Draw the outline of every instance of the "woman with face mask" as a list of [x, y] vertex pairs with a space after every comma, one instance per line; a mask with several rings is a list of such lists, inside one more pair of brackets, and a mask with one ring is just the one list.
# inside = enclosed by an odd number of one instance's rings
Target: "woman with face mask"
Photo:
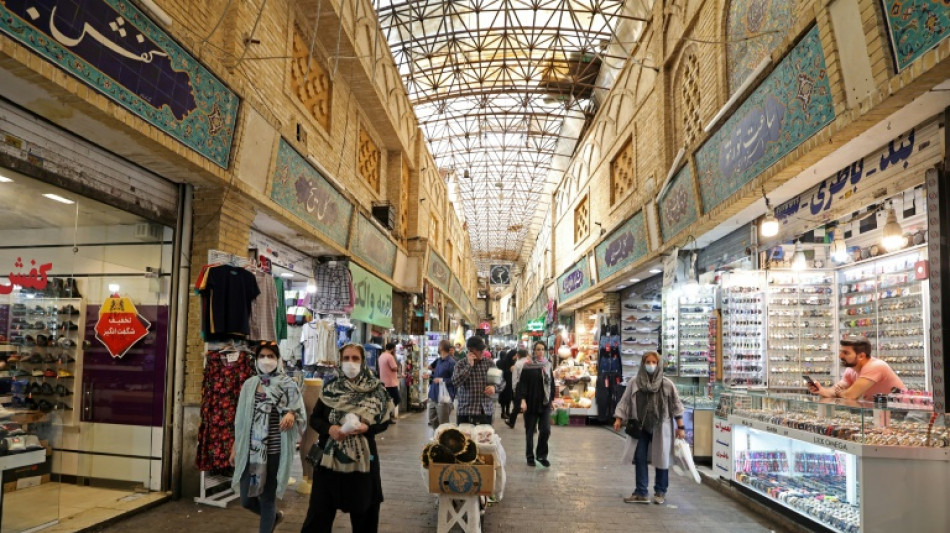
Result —
[[685, 409], [678, 395], [677, 389], [672, 381], [664, 377], [659, 355], [651, 350], [643, 356], [637, 378], [630, 381], [615, 411], [614, 429], [618, 431], [627, 420], [637, 420], [641, 429], [635, 444], [634, 462], [636, 475], [636, 488], [631, 496], [624, 498], [624, 502], [649, 504], [648, 491], [649, 478], [648, 467], [648, 454], [655, 469], [655, 479], [653, 504], [664, 504], [669, 482], [669, 472], [674, 438], [686, 439], [685, 428], [682, 416]]
[[231, 452], [230, 462], [235, 468], [231, 487], [240, 494], [242, 506], [260, 516], [259, 533], [272, 533], [284, 514], [276, 509], [276, 499], [283, 497], [290, 474], [296, 444], [305, 429], [305, 407], [299, 390], [295, 382], [283, 372], [280, 366], [280, 353], [276, 342], [268, 341], [260, 344], [256, 351], [256, 363], [258, 374], [248, 379], [242, 387], [235, 415], [235, 440]]
[[394, 408], [391, 396], [382, 383], [367, 369], [364, 347], [356, 344], [347, 344], [340, 349], [341, 377], [327, 384], [313, 411], [310, 424], [319, 435], [318, 446], [322, 451], [314, 466], [313, 485], [307, 514], [301, 533], [331, 533], [337, 510], [349, 514], [353, 533], [375, 533], [378, 527], [380, 505], [383, 500], [380, 469], [375, 435], [386, 430], [391, 421]]

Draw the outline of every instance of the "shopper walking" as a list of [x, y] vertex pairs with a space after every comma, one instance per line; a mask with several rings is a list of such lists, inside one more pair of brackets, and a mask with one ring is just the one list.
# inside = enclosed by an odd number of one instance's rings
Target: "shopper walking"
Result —
[[499, 404], [501, 408], [501, 417], [505, 419], [510, 415], [512, 402], [514, 396], [513, 392], [511, 371], [515, 354], [515, 350], [503, 350], [497, 363], [497, 367], [502, 371], [504, 380], [506, 384], [505, 388], [499, 393]]
[[[378, 526], [380, 505], [383, 500], [380, 467], [375, 435], [386, 430], [390, 422], [394, 406], [391, 398], [382, 383], [367, 368], [364, 348], [356, 344], [346, 344], [341, 349], [340, 356], [342, 377], [327, 384], [310, 420], [310, 424], [320, 435], [318, 443], [320, 453], [311, 459], [315, 461], [313, 487], [302, 533], [331, 533], [337, 509], [349, 514], [353, 533], [376, 533]], [[359, 421], [354, 424], [349, 415], [355, 415]]]
[[[663, 370], [659, 363], [659, 356], [654, 350], [643, 355], [638, 375], [628, 385], [615, 411], [614, 429], [619, 431], [623, 423], [632, 420], [638, 421], [628, 432], [628, 437], [636, 440], [634, 458], [636, 477], [635, 490], [631, 496], [623, 499], [627, 503], [649, 503], [648, 494], [649, 475], [648, 470], [648, 455], [655, 469], [655, 479], [653, 504], [664, 504], [669, 483], [669, 469], [674, 438], [686, 439], [682, 416], [684, 408], [674, 383], [663, 376]], [[630, 432], [639, 435], [631, 437]]]
[[[456, 362], [451, 380], [456, 387], [458, 404], [457, 411], [457, 423], [486, 424], [491, 424], [494, 407], [495, 386], [489, 385], [487, 375], [488, 369], [494, 366], [490, 358], [484, 358], [485, 342], [480, 336], [472, 336], [466, 342], [467, 354]], [[504, 387], [504, 382], [498, 386]]]
[[306, 415], [303, 401], [296, 383], [282, 371], [279, 349], [275, 341], [260, 343], [256, 351], [258, 375], [250, 378], [243, 384], [235, 414], [235, 438], [229, 461], [235, 467], [231, 487], [240, 495], [242, 506], [260, 516], [259, 533], [271, 533], [282, 520], [284, 514], [276, 509], [276, 500], [283, 497], [290, 475], [296, 445], [306, 427]]
[[[453, 402], [456, 394], [456, 389], [452, 381], [452, 377], [456, 361], [454, 355], [454, 348], [449, 340], [441, 340], [438, 347], [439, 357], [430, 365], [431, 377], [428, 393], [428, 404], [427, 409], [429, 425], [434, 429], [450, 421], [450, 416], [454, 408]], [[443, 385], [451, 400], [446, 402], [441, 393]]]
[[[512, 360], [511, 373], [512, 391], [517, 390], [517, 388], [522, 370], [528, 359], [528, 351], [522, 347], [516, 350], [514, 359]], [[508, 416], [504, 421], [509, 428], [514, 428], [518, 416], [521, 412], [520, 402], [513, 399], [513, 406], [511, 411]]]
[[379, 376], [385, 387], [392, 399], [395, 407], [392, 419], [392, 423], [397, 423], [399, 408], [401, 400], [398, 384], [399, 384], [398, 371], [399, 367], [394, 354], [396, 346], [393, 342], [387, 342], [378, 360]]
[[[546, 356], [547, 346], [539, 341], [534, 344], [531, 356], [523, 366], [515, 395], [515, 399], [524, 414], [526, 444], [525, 451], [528, 466], [539, 464], [544, 467], [549, 467], [548, 454], [548, 442], [551, 430], [551, 410], [555, 389], [551, 364]], [[537, 449], [534, 446], [534, 432], [538, 431]]]

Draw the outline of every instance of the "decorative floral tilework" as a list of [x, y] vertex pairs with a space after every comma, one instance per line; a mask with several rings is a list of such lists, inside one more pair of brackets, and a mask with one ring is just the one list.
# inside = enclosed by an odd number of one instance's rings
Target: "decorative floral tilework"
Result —
[[882, 0], [887, 20], [897, 70], [901, 71], [926, 52], [950, 35], [950, 0]]
[[670, 185], [658, 202], [658, 206], [661, 234], [664, 242], [674, 237], [685, 228], [697, 220], [698, 212], [696, 197], [689, 165], [685, 165], [674, 177]]
[[826, 72], [825, 58], [816, 27], [809, 31], [802, 40], [781, 62], [769, 76], [708, 141], [697, 152], [695, 156], [704, 211], [709, 211], [833, 120], [834, 116], [833, 102]]
[[729, 3], [727, 64], [730, 94], [734, 93], [755, 69], [762, 60], [769, 56], [778, 45], [785, 39], [790, 28], [794, 27], [794, 16], [798, 4], [797, 0], [733, 0]]

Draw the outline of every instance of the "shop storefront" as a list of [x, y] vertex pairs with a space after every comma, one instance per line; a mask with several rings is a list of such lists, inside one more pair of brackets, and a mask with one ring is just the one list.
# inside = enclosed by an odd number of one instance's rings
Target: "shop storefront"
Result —
[[[4, 531], [23, 531], [69, 519], [85, 521], [92, 509], [111, 509], [124, 498], [144, 506], [164, 497], [170, 485], [171, 435], [165, 431], [171, 411], [174, 342], [178, 311], [174, 303], [178, 287], [176, 254], [183, 252], [180, 231], [190, 231], [190, 215], [180, 203], [190, 200], [190, 190], [142, 170], [0, 100], [0, 137], [7, 139], [0, 151], [0, 205], [4, 215], [0, 230], [0, 262], [7, 274], [0, 276], [0, 397], [3, 422], [3, 446], [0, 455], [3, 489], [0, 519]], [[145, 199], [137, 206], [127, 191], [131, 183]]]

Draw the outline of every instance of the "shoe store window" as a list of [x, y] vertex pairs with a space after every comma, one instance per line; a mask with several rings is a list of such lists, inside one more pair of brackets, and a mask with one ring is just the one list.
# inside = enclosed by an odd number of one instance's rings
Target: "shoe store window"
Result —
[[2, 469], [1, 531], [24, 531], [69, 520], [89, 526], [161, 496], [162, 451], [170, 278], [174, 229], [0, 167], [0, 286], [0, 465]]

